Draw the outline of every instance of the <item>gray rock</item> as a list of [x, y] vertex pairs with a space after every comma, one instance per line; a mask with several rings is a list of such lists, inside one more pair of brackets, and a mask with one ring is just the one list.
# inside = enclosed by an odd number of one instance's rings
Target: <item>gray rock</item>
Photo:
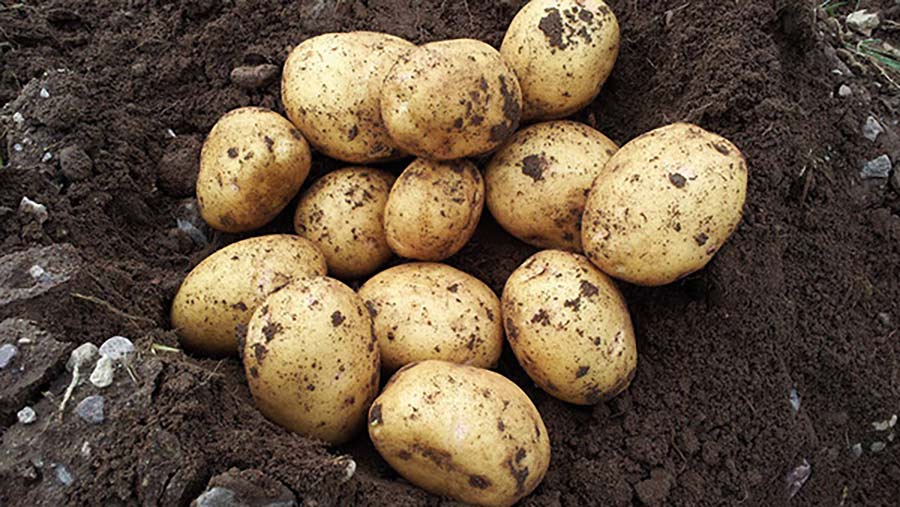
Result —
[[215, 487], [204, 492], [195, 500], [194, 505], [197, 507], [246, 507], [247, 504], [238, 501], [234, 492], [228, 489], [220, 487]]
[[29, 407], [25, 407], [17, 413], [17, 418], [20, 423], [25, 425], [30, 424], [36, 421], [37, 415], [33, 408]]
[[852, 95], [852, 90], [849, 86], [843, 84], [841, 84], [838, 90], [838, 95], [841, 97], [848, 97]]
[[197, 507], [296, 507], [296, 496], [281, 483], [257, 470], [245, 470], [231, 469], [210, 479], [206, 490], [191, 505]]
[[99, 354], [104, 357], [107, 357], [116, 362], [124, 362], [130, 355], [134, 353], [135, 349], [133, 342], [127, 338], [122, 336], [113, 336], [104, 342], [99, 349]]
[[76, 406], [75, 410], [77, 415], [87, 422], [93, 424], [101, 424], [104, 420], [104, 397], [97, 395], [93, 395], [85, 398]]
[[877, 28], [880, 24], [879, 13], [870, 13], [863, 9], [853, 12], [847, 16], [846, 21], [848, 28], [866, 37], [871, 36], [873, 30]]
[[31, 217], [40, 224], [43, 224], [48, 219], [49, 215], [46, 206], [30, 199], [26, 196], [23, 196], [19, 205], [19, 213]]
[[883, 126], [879, 123], [877, 119], [872, 116], [868, 116], [866, 122], [863, 127], [862, 132], [863, 136], [871, 142], [875, 142], [878, 136], [884, 132]]
[[7, 367], [18, 353], [18, 348], [14, 345], [8, 343], [0, 346], [0, 369], [3, 369]]
[[880, 442], [876, 441], [877, 442], [873, 442], [870, 446], [870, 450], [875, 453], [883, 451], [886, 447], [886, 445], [884, 442]]
[[862, 444], [860, 443], [856, 443], [851, 447], [851, 451], [854, 457], [854, 458], [858, 458], [862, 455], [863, 451]]
[[71, 372], [75, 369], [76, 365], [82, 373], [99, 358], [98, 348], [93, 343], [87, 342], [73, 350], [66, 365], [66, 369]]
[[788, 498], [793, 498], [800, 490], [811, 475], [812, 469], [810, 464], [807, 459], [804, 458], [800, 464], [788, 473], [786, 477], [788, 493]]
[[860, 173], [860, 176], [865, 179], [880, 178], [888, 178], [892, 168], [892, 162], [888, 155], [884, 154], [874, 159], [868, 161], [864, 163]]
[[115, 368], [115, 361], [109, 357], [103, 355], [97, 362], [90, 376], [90, 381], [96, 388], [105, 388], [112, 384], [114, 380]]
[[59, 153], [59, 159], [60, 171], [65, 178], [71, 181], [76, 181], [83, 180], [91, 176], [93, 167], [93, 162], [89, 155], [79, 146], [69, 146], [62, 149]]
[[65, 486], [68, 486], [74, 483], [74, 478], [71, 473], [64, 465], [60, 464], [53, 465], [54, 471], [56, 478], [59, 482]]

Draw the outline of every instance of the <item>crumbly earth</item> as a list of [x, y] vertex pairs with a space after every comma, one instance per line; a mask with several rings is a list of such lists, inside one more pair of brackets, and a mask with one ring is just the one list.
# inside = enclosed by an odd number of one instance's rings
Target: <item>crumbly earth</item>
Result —
[[[177, 346], [166, 313], [179, 283], [194, 264], [239, 236], [214, 233], [200, 222], [190, 196], [199, 142], [223, 112], [248, 104], [281, 110], [278, 79], [251, 89], [229, 77], [236, 67], [283, 63], [290, 48], [311, 35], [338, 30], [380, 30], [421, 42], [458, 37], [475, 37], [496, 47], [521, 1], [425, 0], [181, 1], [54, 0], [0, 5], [0, 159], [0, 320], [18, 316], [32, 322], [8, 322], [0, 339], [17, 344], [18, 353], [0, 373], [0, 505], [186, 505], [211, 485], [234, 485], [242, 499], [295, 497], [300, 505], [453, 505], [413, 487], [389, 469], [364, 434], [338, 450], [287, 432], [264, 419], [253, 407], [239, 361], [198, 359], [160, 346]], [[860, 164], [884, 154], [899, 159], [896, 87], [881, 71], [849, 53], [825, 14], [817, 18], [812, 2], [780, 0], [609, 1], [623, 27], [621, 56], [599, 99], [574, 118], [595, 126], [619, 144], [669, 122], [688, 120], [734, 140], [748, 159], [750, 184], [743, 224], [707, 268], [683, 281], [654, 290], [622, 285], [635, 322], [640, 361], [634, 383], [622, 396], [588, 409], [564, 404], [537, 390], [507, 350], [497, 369], [524, 388], [544, 417], [554, 452], [545, 481], [521, 504], [530, 506], [635, 505], [787, 505], [789, 474], [807, 459], [812, 471], [791, 505], [896, 505], [900, 494], [900, 441], [871, 425], [900, 411], [900, 196], [885, 179], [860, 179]], [[120, 368], [113, 386], [100, 390], [85, 382], [77, 387], [63, 415], [57, 409], [70, 378], [64, 367], [68, 350], [87, 340], [99, 344], [115, 333], [132, 337], [140, 351], [130, 374]], [[504, 233], [486, 214], [477, 235], [451, 262], [500, 291], [508, 274], [533, 251]], [[76, 404], [91, 393], [105, 396], [103, 424], [89, 424], [74, 413]], [[892, 0], [859, 2], [881, 12], [885, 24], [900, 17]], [[885, 131], [872, 143], [860, 133], [869, 114], [880, 119]], [[35, 408], [39, 420], [29, 425], [18, 424], [13, 413], [26, 404]], [[262, 232], [290, 232], [292, 206]], [[46, 206], [46, 214], [19, 209], [23, 196]], [[312, 176], [341, 165], [317, 156]]]

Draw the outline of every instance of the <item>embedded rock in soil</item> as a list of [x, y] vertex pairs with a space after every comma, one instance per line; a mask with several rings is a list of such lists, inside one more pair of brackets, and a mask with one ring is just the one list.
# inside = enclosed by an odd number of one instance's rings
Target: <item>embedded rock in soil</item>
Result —
[[209, 482], [207, 489], [190, 505], [194, 507], [291, 507], [297, 505], [295, 495], [280, 482], [257, 470], [241, 470], [233, 468], [226, 472], [213, 477]]
[[105, 401], [103, 396], [96, 395], [92, 395], [83, 399], [75, 408], [75, 413], [85, 421], [92, 424], [101, 424], [105, 419], [104, 409]]
[[16, 344], [18, 353], [14, 360], [15, 368], [0, 369], [0, 423], [9, 424], [17, 412], [30, 400], [38, 396], [43, 386], [61, 370], [67, 354], [67, 345], [56, 340], [35, 323], [24, 319], [11, 318], [0, 322], [0, 344]]
[[874, 159], [867, 161], [863, 166], [860, 173], [861, 177], [866, 179], [883, 178], [888, 178], [892, 168], [892, 163], [888, 155], [884, 154]]
[[93, 162], [87, 153], [80, 146], [67, 146], [60, 151], [59, 156], [59, 162], [61, 174], [70, 181], [77, 181], [84, 180], [92, 175]]

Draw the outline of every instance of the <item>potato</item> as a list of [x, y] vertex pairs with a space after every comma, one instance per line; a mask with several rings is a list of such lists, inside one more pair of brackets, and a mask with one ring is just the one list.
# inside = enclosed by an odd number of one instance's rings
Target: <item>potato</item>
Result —
[[500, 54], [492, 47], [482, 42], [469, 39], [458, 39], [425, 44], [402, 56], [388, 74], [381, 92], [381, 112], [389, 134], [400, 147], [418, 156], [438, 160], [450, 160], [487, 153], [502, 144], [518, 128], [521, 112], [521, 91], [515, 75], [500, 58]]
[[407, 365], [392, 377], [369, 411], [369, 434], [377, 450], [393, 468], [412, 483], [428, 491], [468, 503], [490, 506], [509, 506], [533, 491], [542, 480], [550, 462], [550, 445], [546, 429], [539, 413], [526, 395], [511, 381], [495, 372], [447, 362], [430, 360]]
[[728, 140], [690, 124], [678, 123], [650, 131], [628, 143], [610, 159], [606, 168], [595, 181], [587, 201], [583, 220], [582, 239], [585, 252], [593, 263], [612, 276], [640, 285], [653, 286], [667, 284], [703, 268], [734, 231], [741, 218], [747, 184], [747, 165], [739, 150]]
[[328, 156], [351, 163], [364, 164], [399, 158], [404, 155], [390, 138], [381, 118], [380, 103], [381, 86], [388, 72], [399, 56], [415, 48], [413, 44], [403, 39], [387, 34], [368, 32], [351, 32], [326, 34], [308, 39], [296, 47], [288, 56], [282, 76], [282, 100], [288, 117], [303, 133], [314, 147]]
[[390, 189], [395, 179], [389, 172], [362, 167], [351, 167], [331, 172], [316, 181], [301, 197], [294, 219], [296, 233], [313, 241], [325, 255], [329, 273], [340, 278], [357, 278], [371, 274], [391, 258], [392, 254], [386, 240], [383, 223], [384, 210]]
[[213, 253], [194, 268], [183, 281], [172, 303], [171, 322], [184, 348], [206, 355], [220, 356], [237, 353], [238, 349], [236, 330], [241, 325], [246, 325], [257, 306], [270, 294], [295, 280], [326, 274], [325, 257], [310, 241], [293, 235], [270, 235], [251, 238], [231, 244]]
[[502, 349], [503, 335], [499, 299], [488, 286], [473, 276], [445, 264], [431, 263], [410, 263], [391, 268], [378, 274], [365, 283], [358, 292], [372, 316], [384, 368], [392, 370], [412, 362], [430, 359], [436, 359], [485, 368], [493, 367], [497, 363]]
[[262, 108], [244, 107], [232, 111], [222, 116], [212, 129], [202, 148], [200, 169], [197, 182], [197, 198], [202, 217], [213, 228], [227, 232], [242, 232], [259, 228], [275, 218], [297, 193], [308, 174], [311, 163], [309, 146], [300, 132], [288, 121], [276, 113]]
[[289, 430], [334, 444], [346, 442], [364, 422], [365, 413], [378, 391], [380, 370], [379, 354], [372, 328], [372, 322], [360, 299], [352, 289], [332, 278], [316, 277], [297, 281], [268, 297], [254, 313], [248, 327], [243, 353], [244, 365], [251, 393], [260, 411], [268, 418]]
[[517, 75], [522, 89], [524, 105], [523, 120], [540, 119], [555, 119], [568, 116], [588, 105], [597, 96], [612, 70], [618, 54], [620, 37], [618, 20], [603, 0], [532, 0], [519, 11], [508, 28], [500, 50], [502, 57]]
[[554, 248], [579, 252], [581, 248], [581, 222], [584, 205], [593, 180], [602, 170], [606, 162], [618, 148], [613, 142], [601, 133], [583, 124], [566, 121], [554, 121], [533, 125], [520, 131], [496, 153], [485, 170], [486, 202], [490, 211], [499, 224], [512, 235], [529, 244], [543, 248]]
[[426, 261], [439, 261], [454, 255], [467, 243], [474, 233], [480, 218], [484, 202], [484, 181], [478, 169], [470, 162], [463, 160], [444, 162], [417, 159], [404, 170], [391, 189], [384, 213], [384, 225], [388, 244], [393, 251], [403, 257]]
[[503, 291], [502, 304], [506, 333], [511, 347], [518, 360], [529, 375], [540, 387], [555, 397], [574, 404], [589, 405], [611, 398], [627, 388], [633, 378], [637, 362], [637, 353], [632, 323], [623, 298], [613, 282], [581, 255], [557, 250], [545, 250], [530, 257], [510, 276]]

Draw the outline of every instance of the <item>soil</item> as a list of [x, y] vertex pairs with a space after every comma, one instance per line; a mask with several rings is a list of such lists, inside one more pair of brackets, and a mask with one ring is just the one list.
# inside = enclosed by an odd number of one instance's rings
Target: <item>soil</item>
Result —
[[[35, 325], [9, 321], [0, 340], [21, 345], [11, 367], [1, 371], [0, 505], [186, 505], [211, 485], [263, 485], [245, 498], [296, 496], [300, 505], [452, 505], [412, 486], [392, 472], [363, 435], [338, 450], [287, 432], [266, 421], [253, 407], [238, 360], [202, 360], [159, 346], [178, 347], [166, 311], [181, 280], [196, 262], [240, 236], [213, 233], [198, 220], [191, 194], [199, 144], [219, 115], [239, 106], [256, 105], [281, 110], [278, 79], [253, 90], [230, 80], [235, 67], [283, 63], [290, 48], [310, 36], [329, 31], [379, 30], [420, 42], [470, 36], [497, 46], [521, 1], [491, 2], [428, 0], [261, 1], [52, 0], [0, 5], [0, 104], [6, 103], [0, 124], [0, 238], [2, 261], [0, 318], [25, 317]], [[898, 161], [896, 88], [875, 69], [843, 65], [811, 2], [780, 0], [609, 1], [623, 29], [621, 56], [599, 99], [575, 116], [620, 142], [677, 119], [694, 122], [734, 140], [749, 160], [750, 182], [744, 222], [706, 269], [678, 283], [653, 289], [623, 286], [636, 326], [640, 356], [637, 374], [628, 392], [589, 409], [561, 403], [537, 389], [507, 351], [498, 369], [525, 389], [541, 412], [552, 438], [553, 458], [545, 480], [523, 506], [636, 505], [897, 505], [900, 500], [900, 443], [871, 425], [900, 411], [900, 196], [883, 180], [860, 180], [860, 164], [885, 152]], [[131, 375], [120, 369], [114, 386], [101, 391], [86, 383], [77, 388], [69, 406], [97, 392], [106, 398], [104, 423], [95, 426], [56, 408], [71, 377], [64, 367], [66, 351], [87, 340], [99, 344], [114, 334], [130, 336], [141, 350]], [[532, 252], [485, 216], [476, 237], [452, 262], [500, 291], [508, 274]], [[790, 501], [787, 475], [807, 460], [812, 474]], [[886, 130], [874, 144], [862, 137], [861, 128], [870, 113], [880, 118]], [[17, 424], [12, 414], [26, 402], [36, 409], [37, 423]], [[47, 218], [18, 210], [23, 195], [47, 207]], [[894, 1], [860, 2], [898, 20]], [[261, 232], [290, 231], [290, 209]], [[313, 175], [338, 167], [338, 163], [317, 156]], [[29, 280], [28, 269], [36, 263], [51, 274]], [[348, 458], [355, 459], [357, 470], [348, 482]], [[22, 382], [14, 377], [32, 368], [41, 368]], [[853, 90], [848, 98], [837, 93], [840, 84]]]

